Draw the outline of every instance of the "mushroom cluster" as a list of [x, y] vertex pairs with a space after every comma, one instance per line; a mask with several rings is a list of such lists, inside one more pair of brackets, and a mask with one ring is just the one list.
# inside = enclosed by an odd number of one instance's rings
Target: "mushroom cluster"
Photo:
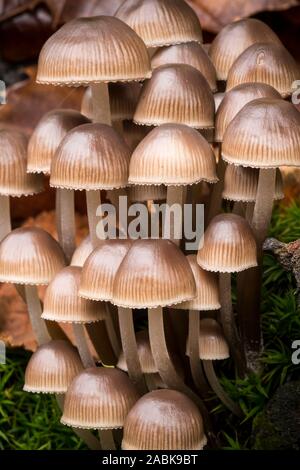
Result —
[[[211, 417], [212, 403], [206, 399], [212, 391], [232, 413], [242, 416], [238, 401], [228, 396], [222, 387], [213, 363], [231, 358], [237, 374], [243, 376], [258, 367], [262, 344], [259, 313], [262, 261], [262, 245], [268, 230], [274, 201], [283, 197], [281, 166], [300, 166], [300, 114], [290, 101], [293, 83], [298, 77], [298, 66], [272, 30], [259, 20], [245, 19], [226, 26], [208, 47], [204, 47], [200, 23], [197, 16], [184, 0], [124, 0], [114, 17], [102, 16], [76, 19], [64, 25], [48, 39], [41, 51], [38, 64], [37, 83], [86, 88], [80, 111], [57, 109], [45, 115], [34, 131], [27, 147], [26, 136], [11, 130], [0, 130], [0, 202], [1, 206], [0, 281], [13, 283], [26, 302], [38, 346], [26, 369], [24, 391], [55, 394], [62, 411], [61, 423], [71, 427], [92, 449], [157, 450], [199, 450], [208, 445], [215, 445], [215, 431]], [[58, 241], [39, 228], [24, 227], [11, 230], [9, 197], [34, 194], [42, 190], [43, 174], [50, 175], [50, 185], [56, 190], [56, 216]], [[174, 206], [191, 208], [191, 224], [199, 224], [196, 208], [204, 202], [203, 234], [196, 249], [187, 249], [185, 230], [175, 231], [175, 225], [186, 224], [188, 217], [158, 217], [155, 237], [150, 230], [140, 238], [132, 237], [124, 218], [134, 215], [130, 209], [138, 202], [146, 211], [148, 220], [159, 208], [158, 202], [164, 205], [166, 214]], [[85, 191], [89, 236], [76, 248], [74, 191]], [[113, 235], [107, 230], [105, 212], [111, 211], [117, 215]], [[73, 345], [60, 327], [61, 323], [71, 323], [75, 340]], [[237, 273], [237, 305], [232, 303], [231, 273]], [[42, 285], [47, 286], [42, 305], [37, 287]], [[105, 195], [110, 207], [102, 204]]]

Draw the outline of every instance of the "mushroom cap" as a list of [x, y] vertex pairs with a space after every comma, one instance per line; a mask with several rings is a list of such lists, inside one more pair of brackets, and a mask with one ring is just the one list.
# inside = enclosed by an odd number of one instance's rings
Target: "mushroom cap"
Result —
[[161, 307], [178, 303], [194, 298], [196, 294], [195, 282], [193, 274], [188, 262], [183, 254], [177, 246], [171, 241], [164, 239], [140, 239], [133, 242], [131, 247], [121, 263], [114, 280], [112, 303], [125, 308], [150, 308]]
[[140, 80], [151, 76], [149, 55], [145, 45], [139, 36], [129, 27], [117, 18], [105, 16], [78, 18], [65, 24], [46, 41], [40, 53], [38, 64], [37, 82], [44, 84], [76, 86], [81, 85], [87, 85], [91, 83]]
[[42, 117], [30, 138], [28, 146], [28, 158], [27, 171], [30, 173], [39, 173], [50, 174], [51, 161], [62, 140], [71, 129], [80, 125], [88, 123], [90, 119], [88, 119], [76, 110], [68, 109], [56, 109], [49, 112]]
[[185, 124], [191, 127], [198, 128], [210, 128], [214, 126], [214, 115], [215, 107], [213, 95], [207, 82], [203, 75], [196, 69], [190, 65], [182, 64], [171, 64], [162, 66], [154, 70], [152, 78], [143, 85], [140, 97], [133, 120], [138, 124], [150, 126], [158, 126], [162, 124], [171, 123]]
[[52, 187], [78, 190], [89, 190], [112, 189], [123, 187], [127, 185], [130, 154], [130, 151], [122, 137], [109, 125], [97, 123], [82, 125], [70, 131], [62, 141], [51, 163], [51, 171], [50, 184]]
[[[132, 82], [124, 83], [118, 82], [120, 83], [110, 83], [109, 86], [110, 108], [111, 114], [111, 118], [113, 122], [133, 119], [134, 112], [136, 107], [141, 89], [141, 84], [138, 82]], [[93, 114], [92, 92], [91, 87], [88, 87], [83, 96], [81, 106], [81, 112], [90, 119], [92, 120]]]
[[[223, 199], [234, 201], [249, 202], [255, 202], [256, 200], [257, 191], [259, 176], [259, 169], [232, 165], [227, 165], [225, 172], [223, 193], [222, 195]], [[284, 198], [283, 187], [283, 182], [281, 173], [279, 169], [276, 170], [276, 182], [275, 187], [274, 200], [278, 200]]]
[[76, 266], [83, 267], [84, 264], [86, 260], [93, 250], [94, 249], [91, 240], [90, 236], [85, 237], [75, 250], [72, 257], [70, 265], [72, 266]]
[[[158, 370], [155, 364], [151, 349], [148, 332], [145, 329], [136, 333], [136, 339], [138, 356], [142, 371], [145, 374], [154, 374], [158, 372]], [[122, 351], [119, 357], [117, 365], [118, 368], [126, 372], [128, 371], [126, 360], [123, 351]]]
[[95, 367], [86, 369], [76, 376], [69, 387], [66, 395], [63, 415], [60, 421], [64, 424], [75, 428], [94, 429], [108, 429], [121, 428], [129, 411], [138, 399], [139, 395], [137, 391], [125, 373], [115, 368], [98, 368]]
[[18, 131], [4, 128], [0, 130], [0, 146], [1, 150], [0, 163], [0, 195], [16, 197], [27, 196], [38, 193], [44, 190], [43, 177], [40, 175], [31, 175], [27, 173], [27, 149], [28, 139], [24, 134]]
[[222, 158], [229, 163], [246, 167], [261, 168], [275, 168], [281, 166], [300, 166], [300, 113], [293, 104], [281, 99], [261, 98], [252, 101], [245, 105], [230, 123], [225, 132], [222, 147]]
[[75, 266], [68, 266], [56, 274], [47, 288], [44, 300], [44, 306], [42, 318], [46, 320], [69, 323], [91, 323], [105, 319], [107, 315], [107, 311], [104, 303], [96, 302], [82, 298], [78, 296], [79, 287], [82, 268]]
[[208, 271], [227, 273], [243, 271], [249, 268], [257, 266], [257, 260], [256, 255], [257, 251], [255, 239], [251, 227], [245, 219], [235, 214], [220, 214], [213, 218], [205, 232], [198, 251], [197, 260], [198, 264], [204, 269]]
[[194, 184], [203, 181], [214, 183], [218, 180], [216, 172], [216, 161], [212, 148], [201, 134], [193, 128], [180, 124], [165, 124], [153, 129], [142, 141], [133, 152], [130, 162], [129, 173], [129, 184], [151, 185], [160, 184], [176, 186]]
[[202, 33], [200, 23], [196, 14], [190, 6], [181, 0], [126, 0], [118, 9], [115, 16], [127, 23], [143, 40], [148, 48], [158, 47], [194, 41], [202, 42]]
[[260, 82], [268, 84], [272, 86], [280, 93], [283, 98], [290, 96], [293, 90], [292, 85], [299, 77], [299, 66], [284, 46], [280, 44], [262, 43], [258, 43], [252, 45], [247, 49], [236, 59], [229, 72], [227, 82], [227, 91], [242, 83], [255, 82]]
[[211, 318], [208, 318], [200, 320], [200, 332], [199, 341], [200, 355], [200, 359], [205, 360], [220, 360], [225, 359], [230, 357], [229, 348], [221, 327], [215, 319]]
[[54, 238], [48, 233], [40, 228], [32, 227], [24, 227], [13, 230], [0, 242], [0, 282], [8, 282], [16, 284], [35, 285], [47, 285], [55, 275], [59, 271], [65, 266], [65, 259], [64, 254], [60, 246]]
[[161, 201], [166, 200], [167, 196], [167, 190], [166, 186], [162, 185], [144, 185], [146, 186], [138, 185], [134, 185], [129, 188], [129, 199], [133, 202], [145, 202], [150, 200], [157, 201]]
[[241, 109], [249, 102], [255, 99], [262, 98], [271, 98], [280, 99], [280, 94], [272, 87], [264, 83], [243, 83], [243, 84], [236, 86], [226, 93], [217, 111], [215, 121], [215, 134], [214, 138], [215, 142], [222, 142], [223, 140], [224, 134], [229, 124]]
[[122, 450], [201, 450], [206, 444], [207, 440], [204, 434], [202, 417], [196, 405], [185, 395], [180, 392], [172, 390], [157, 390], [149, 393], [140, 398], [130, 411], [125, 421], [122, 445]]
[[155, 69], [160, 66], [168, 64], [180, 63], [189, 65], [194, 67], [201, 72], [207, 81], [212, 91], [215, 92], [217, 89], [216, 76], [216, 72], [211, 60], [201, 44], [194, 42], [175, 45], [158, 49], [151, 60], [152, 69]]
[[195, 280], [197, 294], [195, 298], [187, 302], [182, 303], [173, 307], [174, 308], [186, 310], [199, 310], [203, 311], [216, 310], [220, 309], [218, 280], [215, 273], [203, 270], [198, 264], [196, 255], [188, 255], [187, 259], [193, 272]]
[[280, 40], [268, 25], [257, 19], [251, 18], [246, 18], [226, 25], [219, 33], [213, 41], [209, 49], [209, 55], [216, 69], [218, 79], [227, 81], [228, 73], [235, 60], [251, 45], [259, 42], [280, 44]]
[[65, 394], [71, 382], [76, 375], [82, 371], [83, 367], [77, 350], [68, 342], [64, 340], [51, 340], [51, 341], [38, 347], [31, 357], [25, 371], [25, 383], [23, 389], [28, 392], [38, 393]]
[[102, 241], [100, 246], [91, 253], [84, 264], [82, 271], [79, 293], [80, 296], [89, 299], [111, 301], [113, 294], [113, 284], [118, 269], [121, 263], [131, 246], [132, 241], [128, 239], [114, 239]]

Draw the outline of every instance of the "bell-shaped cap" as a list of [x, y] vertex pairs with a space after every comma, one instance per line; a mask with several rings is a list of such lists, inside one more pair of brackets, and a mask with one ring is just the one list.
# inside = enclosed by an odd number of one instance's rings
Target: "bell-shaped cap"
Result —
[[[143, 330], [136, 333], [136, 339], [138, 356], [142, 371], [145, 374], [154, 374], [158, 372], [158, 370], [155, 364], [150, 345], [149, 336], [147, 330]], [[128, 371], [126, 360], [123, 351], [122, 351], [119, 357], [117, 365], [118, 368], [126, 372]]]
[[179, 44], [167, 47], [159, 48], [152, 58], [151, 63], [152, 69], [155, 69], [160, 66], [168, 64], [180, 63], [192, 66], [199, 70], [204, 76], [213, 92], [217, 91], [216, 74], [214, 66], [211, 60], [202, 45], [196, 42], [189, 42], [191, 43]]
[[194, 41], [202, 42], [202, 33], [200, 23], [196, 14], [190, 6], [185, 2], [181, 0], [126, 0], [119, 8], [115, 15], [130, 26], [143, 40], [148, 48], [152, 48]]
[[167, 190], [166, 186], [162, 185], [133, 185], [135, 186], [130, 186], [129, 191], [129, 199], [133, 202], [144, 202], [152, 200], [153, 201], [161, 201], [166, 200], [167, 196]]
[[113, 296], [112, 303], [122, 307], [133, 308], [151, 308], [167, 306], [182, 302], [194, 298], [196, 294], [195, 282], [193, 274], [189, 264], [185, 257], [178, 247], [171, 241], [164, 239], [141, 239], [135, 241], [121, 263], [116, 275], [113, 288]]
[[63, 251], [57, 241], [48, 233], [40, 228], [32, 227], [23, 227], [14, 230], [7, 235], [0, 243], [0, 282], [8, 282], [16, 284], [35, 285], [48, 285], [55, 274], [65, 266], [65, 259]]
[[104, 303], [81, 298], [78, 295], [82, 268], [75, 266], [70, 266], [63, 269], [56, 275], [47, 288], [44, 300], [44, 306], [42, 318], [46, 320], [69, 323], [91, 323], [105, 319], [107, 315], [107, 311]]
[[138, 400], [129, 413], [125, 421], [122, 445], [122, 450], [200, 450], [206, 445], [207, 441], [203, 427], [203, 421], [198, 408], [187, 396], [177, 391], [169, 390], [157, 390], [148, 393]]
[[208, 318], [200, 320], [200, 334], [199, 339], [200, 359], [205, 360], [222, 360], [230, 357], [229, 348], [224, 335], [220, 325], [215, 319], [211, 318]]
[[68, 109], [57, 109], [51, 111], [44, 115], [33, 132], [29, 141], [28, 148], [28, 160], [27, 169], [29, 173], [39, 173], [50, 174], [50, 168], [52, 159], [62, 140], [71, 129], [80, 125], [88, 123], [90, 119], [88, 119], [76, 110]]
[[31, 357], [25, 371], [25, 383], [23, 389], [28, 392], [38, 393], [65, 394], [74, 377], [82, 371], [83, 367], [77, 350], [68, 342], [64, 340], [53, 340], [38, 347]]
[[217, 72], [217, 76], [219, 80], [227, 80], [228, 73], [235, 60], [249, 47], [254, 44], [259, 42], [280, 44], [280, 40], [268, 25], [257, 19], [251, 18], [246, 18], [226, 25], [219, 33], [213, 41], [209, 49], [209, 54]]
[[44, 190], [43, 177], [40, 175], [31, 175], [27, 173], [27, 151], [28, 139], [24, 134], [16, 130], [2, 128], [0, 132], [0, 195], [16, 197], [34, 195]]
[[215, 142], [222, 142], [223, 140], [224, 134], [229, 124], [237, 114], [246, 104], [255, 99], [262, 98], [269, 98], [280, 99], [280, 95], [272, 86], [262, 83], [244, 83], [233, 88], [227, 92], [221, 102], [216, 114], [215, 125], [215, 134], [214, 138]]
[[130, 161], [129, 176], [129, 184], [151, 185], [160, 184], [176, 186], [195, 184], [201, 181], [205, 181], [211, 183], [217, 182], [216, 165], [216, 161], [212, 148], [201, 134], [196, 130], [184, 125], [176, 124], [164, 124], [154, 129], [142, 140], [133, 153]]
[[300, 113], [293, 104], [281, 99], [260, 98], [245, 105], [230, 123], [224, 135], [222, 150], [222, 158], [229, 163], [248, 167], [259, 168], [274, 168], [282, 166], [300, 166]]
[[279, 44], [263, 43], [257, 43], [245, 50], [237, 59], [232, 66], [229, 72], [227, 82], [227, 91], [242, 83], [257, 82], [265, 83], [274, 87], [280, 93], [283, 98], [290, 96], [293, 90], [293, 82], [299, 78], [299, 66], [284, 46]]
[[173, 306], [173, 308], [181, 309], [186, 310], [199, 310], [203, 311], [216, 310], [220, 309], [219, 293], [218, 280], [216, 274], [208, 271], [203, 270], [198, 264], [196, 255], [188, 255], [187, 258], [194, 275], [196, 286], [196, 290], [197, 294], [195, 298], [189, 301]]
[[41, 51], [38, 63], [37, 82], [44, 84], [76, 86], [103, 82], [126, 81], [140, 80], [151, 76], [150, 61], [146, 47], [141, 38], [129, 27], [117, 18], [104, 16], [80, 18], [75, 19], [65, 24], [47, 40]]
[[188, 126], [200, 129], [210, 128], [214, 126], [214, 114], [215, 108], [213, 95], [207, 82], [203, 75], [196, 69], [190, 65], [182, 64], [172, 64], [159, 67], [153, 72], [152, 78], [143, 85], [140, 97], [134, 117], [135, 122], [142, 125], [152, 126], [157, 126], [168, 123], [186, 124]]
[[66, 394], [63, 415], [60, 421], [64, 424], [75, 428], [94, 429], [107, 429], [122, 428], [126, 417], [129, 411], [139, 398], [139, 394], [125, 373], [115, 368], [95, 367], [86, 369], [74, 378]]
[[130, 154], [130, 151], [122, 137], [109, 125], [97, 123], [82, 125], [70, 131], [62, 141], [52, 161], [50, 183], [51, 187], [79, 190], [89, 190], [112, 189], [123, 187], [127, 185]]
[[88, 299], [110, 301], [113, 295], [113, 285], [117, 271], [120, 265], [131, 246], [132, 242], [130, 239], [114, 239], [102, 241], [100, 246], [91, 253], [84, 264], [82, 271], [80, 284], [79, 295]]
[[209, 271], [226, 273], [243, 271], [249, 268], [257, 266], [257, 260], [256, 255], [257, 251], [255, 239], [251, 227], [245, 219], [235, 214], [220, 214], [213, 218], [205, 232], [198, 251], [197, 260], [198, 264], [204, 269]]
[[[255, 202], [256, 200], [259, 176], [259, 169], [232, 165], [227, 165], [224, 178], [224, 186], [222, 195], [223, 199], [234, 201], [249, 202]], [[281, 173], [279, 169], [276, 170], [276, 178], [274, 200], [284, 199], [283, 186], [283, 181]]]
[[85, 237], [75, 250], [72, 257], [70, 265], [72, 266], [76, 266], [83, 267], [84, 264], [86, 260], [93, 250], [94, 249], [91, 240], [90, 236]]

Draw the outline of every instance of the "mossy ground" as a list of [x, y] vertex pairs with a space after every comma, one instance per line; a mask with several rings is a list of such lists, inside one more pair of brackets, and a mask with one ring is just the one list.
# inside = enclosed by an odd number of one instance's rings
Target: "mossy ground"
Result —
[[[262, 361], [263, 368], [260, 375], [252, 375], [245, 380], [235, 379], [231, 361], [226, 361], [219, 370], [223, 385], [234, 400], [238, 401], [245, 415], [241, 421], [234, 417], [212, 397], [212, 404], [216, 403], [214, 414], [221, 444], [224, 449], [251, 449], [254, 445], [251, 438], [253, 420], [257, 418], [280, 384], [293, 379], [300, 379], [300, 366], [293, 365], [291, 361], [292, 350], [291, 345], [293, 340], [300, 339], [300, 312], [296, 302], [296, 289], [293, 277], [282, 269], [272, 256], [266, 255], [264, 261], [264, 276], [262, 302], [262, 318], [265, 349]], [[54, 397], [43, 395], [42, 396], [23, 392], [24, 372], [29, 356], [28, 352], [20, 350], [13, 350], [8, 353], [7, 365], [0, 367], [0, 449], [34, 450], [39, 449], [84, 449], [85, 447], [72, 431], [59, 423], [60, 413]], [[275, 209], [270, 234], [282, 241], [287, 242], [300, 238], [300, 203], [293, 203], [288, 206], [279, 206]]]

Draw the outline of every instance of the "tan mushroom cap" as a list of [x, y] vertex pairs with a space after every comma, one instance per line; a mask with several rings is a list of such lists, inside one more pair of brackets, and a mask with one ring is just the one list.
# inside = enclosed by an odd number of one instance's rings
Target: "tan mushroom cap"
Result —
[[143, 40], [148, 48], [158, 47], [181, 43], [186, 43], [192, 41], [202, 42], [202, 33], [200, 23], [196, 14], [190, 6], [181, 0], [126, 0], [119, 8], [115, 15], [129, 25]]
[[229, 348], [224, 335], [222, 331], [221, 327], [215, 319], [207, 318], [200, 320], [200, 332], [199, 341], [200, 355], [200, 359], [205, 360], [222, 360], [230, 357]]
[[28, 392], [39, 393], [64, 394], [75, 376], [82, 371], [83, 367], [78, 352], [69, 342], [62, 340], [52, 340], [46, 344], [39, 346], [37, 350], [32, 355], [26, 368], [25, 375], [25, 383], [23, 389]]
[[24, 134], [16, 130], [6, 129], [0, 129], [0, 146], [1, 150], [0, 157], [0, 195], [16, 197], [27, 196], [38, 193], [44, 190], [43, 177], [40, 175], [33, 175], [27, 174], [27, 149], [28, 139]]
[[237, 59], [232, 66], [229, 72], [227, 82], [227, 91], [242, 83], [255, 82], [260, 82], [268, 84], [272, 86], [280, 93], [283, 98], [290, 96], [293, 90], [292, 85], [299, 77], [299, 66], [284, 46], [279, 44], [261, 43], [257, 43], [245, 50]]
[[157, 390], [146, 394], [136, 403], [129, 413], [125, 421], [122, 445], [122, 450], [200, 450], [206, 445], [207, 441], [203, 427], [203, 421], [197, 406], [185, 395], [180, 392], [172, 390]]
[[[232, 165], [227, 165], [225, 172], [223, 193], [222, 195], [223, 199], [234, 201], [249, 202], [255, 202], [256, 198], [259, 176], [259, 169]], [[279, 169], [276, 170], [276, 182], [275, 187], [274, 200], [284, 199], [283, 186], [283, 181], [281, 173]]]
[[194, 298], [196, 294], [195, 282], [193, 274], [188, 262], [183, 254], [177, 246], [171, 241], [164, 239], [139, 239], [134, 242], [127, 254], [124, 258], [116, 274], [113, 289], [113, 296], [112, 303], [125, 308], [150, 308], [161, 307], [178, 303]]
[[[141, 84], [138, 82], [130, 82], [128, 83], [110, 83], [109, 86], [110, 108], [112, 121], [132, 120], [141, 90]], [[90, 119], [92, 120], [93, 114], [92, 94], [91, 87], [88, 87], [84, 94], [81, 105], [81, 112]]]
[[139, 185], [135, 185], [130, 187], [129, 192], [129, 199], [133, 202], [144, 202], [152, 200], [155, 201], [161, 201], [166, 200], [167, 196], [167, 190], [166, 186], [162, 185], [149, 185], [143, 186]]
[[72, 257], [70, 264], [72, 266], [76, 266], [83, 267], [84, 264], [86, 260], [93, 250], [94, 249], [91, 240], [90, 236], [85, 237], [75, 250]]
[[63, 269], [56, 275], [47, 288], [44, 300], [44, 306], [42, 318], [46, 320], [69, 323], [91, 323], [105, 319], [107, 315], [106, 312], [105, 304], [101, 302], [95, 302], [91, 300], [84, 299], [78, 296], [79, 287], [82, 268], [75, 266], [70, 266]]
[[246, 167], [261, 168], [275, 168], [281, 166], [300, 166], [300, 113], [293, 104], [281, 99], [272, 99], [262, 98], [252, 101], [244, 106], [231, 122], [226, 130], [223, 141], [222, 152], [222, 158], [229, 163]]
[[118, 269], [121, 263], [131, 246], [132, 241], [128, 239], [115, 239], [113, 240], [106, 240], [101, 243], [101, 245], [92, 252], [85, 262], [82, 270], [79, 294], [80, 296], [88, 299], [109, 301], [112, 299], [113, 291], [113, 284]]
[[129, 411], [138, 399], [139, 395], [134, 386], [124, 372], [114, 368], [98, 368], [94, 367], [86, 369], [77, 376], [72, 382], [68, 389], [65, 399], [64, 411], [61, 420], [63, 424], [77, 428], [92, 429], [108, 429], [121, 428]]
[[272, 87], [264, 83], [244, 83], [233, 88], [226, 93], [216, 113], [215, 126], [215, 134], [214, 139], [217, 143], [223, 141], [224, 134], [229, 124], [241, 109], [249, 102], [255, 99], [262, 98], [269, 98], [280, 99], [280, 94]]
[[[149, 336], [147, 330], [143, 330], [136, 333], [137, 350], [140, 363], [143, 374], [154, 374], [158, 372], [157, 368], [154, 361], [150, 345]], [[126, 372], [128, 371], [125, 357], [123, 352], [121, 352], [117, 365], [118, 368]]]
[[216, 76], [216, 72], [211, 60], [201, 44], [194, 42], [175, 45], [158, 49], [151, 60], [152, 69], [155, 69], [160, 66], [168, 64], [180, 63], [189, 65], [194, 67], [201, 72], [207, 81], [212, 91], [215, 92], [217, 89]]
[[0, 242], [0, 282], [8, 282], [16, 284], [35, 285], [47, 285], [55, 275], [59, 271], [65, 266], [65, 258], [62, 249], [55, 239], [48, 233], [40, 228], [32, 227], [24, 227], [13, 230]]
[[173, 308], [188, 310], [201, 310], [203, 311], [216, 310], [220, 309], [218, 280], [215, 273], [203, 270], [198, 264], [196, 255], [188, 255], [187, 259], [193, 272], [195, 280], [197, 294], [195, 298], [187, 302], [182, 303], [174, 306]]
[[227, 80], [228, 73], [235, 60], [251, 45], [259, 42], [280, 44], [280, 40], [268, 25], [257, 19], [247, 18], [229, 24], [224, 27], [216, 37], [209, 48], [209, 54], [217, 72], [217, 76], [219, 80]]
[[85, 18], [78, 18], [67, 23], [63, 26], [47, 40], [42, 49], [39, 58], [38, 64], [37, 83], [74, 86], [103, 82], [126, 81], [140, 80], [151, 76], [149, 56], [145, 45], [138, 35], [129, 27], [117, 18], [104, 16]]
[[208, 271], [227, 273], [242, 271], [249, 268], [257, 266], [256, 251], [256, 242], [251, 227], [245, 219], [235, 214], [220, 214], [213, 218], [205, 232], [198, 251], [197, 260], [198, 264], [204, 269]]
[[76, 110], [68, 109], [57, 109], [51, 111], [43, 116], [34, 131], [29, 141], [28, 148], [28, 160], [27, 169], [29, 173], [41, 173], [50, 174], [51, 161], [62, 140], [71, 129], [80, 125], [88, 123], [90, 119], [88, 119]]
[[142, 141], [137, 147], [133, 153], [130, 161], [129, 174], [129, 183], [145, 185], [150, 184], [161, 184], [174, 186], [195, 184], [201, 181], [205, 181], [211, 183], [215, 183], [218, 179], [216, 173], [216, 161], [212, 148], [201, 134], [196, 130], [184, 125], [178, 124], [164, 124], [152, 130]]
[[190, 65], [182, 64], [171, 64], [159, 67], [153, 71], [152, 78], [143, 85], [139, 101], [134, 117], [134, 121], [139, 124], [150, 126], [150, 125], [157, 126], [167, 123], [172, 123], [185, 124], [191, 127], [202, 129], [206, 128], [210, 128], [214, 126], [214, 113], [215, 109], [214, 98], [209, 86], [203, 75], [196, 69]]
[[111, 127], [107, 125], [98, 123], [82, 125], [70, 131], [62, 141], [52, 161], [50, 183], [51, 187], [80, 190], [116, 189], [127, 185], [130, 151], [122, 137]]

